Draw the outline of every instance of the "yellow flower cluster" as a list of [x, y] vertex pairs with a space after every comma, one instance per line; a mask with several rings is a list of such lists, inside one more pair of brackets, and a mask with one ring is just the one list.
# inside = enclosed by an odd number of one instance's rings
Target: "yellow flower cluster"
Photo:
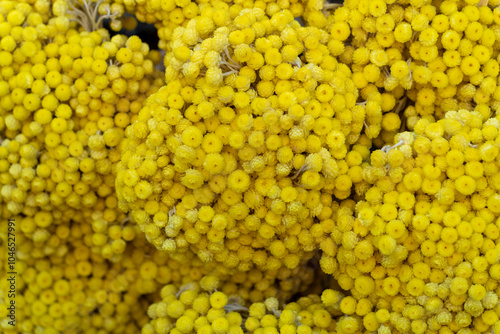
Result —
[[152, 333], [190, 333], [194, 332], [201, 333], [243, 333], [242, 328], [242, 315], [238, 312], [246, 309], [235, 301], [229, 299], [225, 293], [215, 290], [218, 286], [218, 281], [212, 276], [205, 276], [199, 282], [193, 282], [184, 286], [179, 289], [173, 285], [166, 285], [161, 290], [161, 301], [153, 304], [148, 308], [147, 312], [152, 321], [143, 327], [141, 333], [143, 334]]
[[499, 137], [500, 122], [497, 117], [484, 119], [480, 112], [463, 110], [447, 112], [444, 118], [434, 123], [421, 118], [414, 126], [414, 132], [404, 132], [396, 135], [394, 144], [372, 152], [369, 164], [364, 165], [364, 180], [369, 186], [362, 201], [356, 202], [352, 216], [353, 224], [337, 224], [331, 235], [339, 247], [334, 255], [324, 255], [320, 262], [323, 270], [331, 272], [343, 290], [351, 291], [354, 305], [367, 297], [377, 309], [377, 321], [390, 329], [402, 332], [425, 333], [429, 331], [443, 331], [458, 332], [462, 329], [473, 328], [478, 332], [485, 332], [498, 323], [500, 286], [500, 228], [498, 217], [500, 213], [499, 178]]
[[[9, 301], [6, 294], [6, 279], [2, 279], [0, 294], [1, 316], [0, 329], [2, 333], [77, 333], [84, 327], [86, 332], [124, 333], [137, 333], [148, 320], [147, 315], [143, 312], [153, 301], [157, 288], [174, 281], [167, 263], [168, 257], [164, 254], [156, 251], [140, 236], [128, 245], [125, 255], [127, 260], [114, 263], [106, 260], [99, 254], [94, 254], [89, 247], [85, 245], [83, 235], [91, 235], [91, 225], [75, 225], [71, 227], [60, 225], [55, 234], [51, 236], [51, 244], [56, 246], [56, 251], [48, 257], [33, 241], [18, 234], [17, 239], [18, 245], [16, 267], [16, 327], [8, 325], [7, 308]], [[2, 261], [7, 261], [2, 253]], [[2, 266], [2, 278], [5, 278], [4, 273]]]
[[[116, 6], [122, 10], [121, 17], [124, 9], [128, 13], [133, 13], [139, 21], [154, 24], [157, 28], [159, 40], [159, 48], [168, 50], [168, 44], [171, 42], [174, 30], [179, 27], [185, 27], [189, 21], [201, 14], [207, 5], [214, 6], [207, 1], [175, 0], [153, 1], [129, 0], [118, 0], [113, 2], [112, 6]], [[275, 2], [258, 0], [257, 1], [250, 0], [246, 1], [224, 1], [224, 7], [216, 8], [215, 19], [218, 23], [218, 27], [226, 25], [228, 21], [234, 19], [243, 10], [251, 8], [257, 8], [261, 9], [271, 16], [280, 11], [285, 9], [290, 11], [294, 17], [300, 17], [304, 11], [304, 1], [294, 0], [280, 0]]]
[[[107, 30], [86, 31], [70, 25], [70, 13], [76, 16], [78, 23], [90, 29], [99, 27], [89, 23], [94, 9], [91, 4], [88, 12], [78, 9], [69, 10], [67, 2], [56, 1], [52, 8], [55, 17], [49, 20], [49, 7], [38, 7], [23, 3], [3, 2], [2, 30], [4, 36], [1, 40], [2, 66], [0, 124], [4, 137], [0, 145], [0, 199], [3, 219], [20, 214], [24, 215], [19, 227], [23, 233], [42, 247], [60, 223], [77, 222], [91, 224], [93, 231], [92, 242], [93, 252], [101, 252], [105, 257], [118, 259], [128, 240], [122, 237], [126, 216], [118, 207], [114, 189], [114, 168], [120, 157], [119, 144], [124, 136], [124, 129], [134, 121], [147, 96], [157, 90], [163, 83], [160, 72], [154, 70], [154, 59], [157, 52], [153, 52], [136, 36], [128, 38], [119, 34], [110, 39]], [[54, 247], [48, 247], [47, 252], [52, 252]]]
[[425, 15], [428, 19], [423, 21], [420, 27], [412, 25], [413, 34], [416, 35], [409, 48], [412, 61], [410, 65], [414, 84], [408, 93], [409, 99], [415, 102], [414, 109], [405, 110], [408, 128], [412, 129], [419, 118], [432, 116], [437, 120], [443, 118], [447, 111], [463, 109], [479, 111], [485, 119], [498, 112], [500, 107], [497, 83], [499, 70], [498, 55], [498, 22], [495, 18], [495, 12], [494, 7], [482, 6], [470, 1], [458, 7], [453, 3], [445, 3], [438, 7], [423, 6], [418, 15]]
[[322, 19], [317, 11], [310, 14], [309, 24], [331, 30], [331, 39], [327, 45], [342, 63], [348, 64], [353, 72], [353, 80], [367, 106], [365, 133], [371, 138], [376, 138], [374, 143], [379, 147], [392, 142], [394, 135], [402, 128], [406, 127], [411, 130], [420, 118], [427, 118], [431, 121], [443, 118], [445, 112], [458, 109], [479, 110], [486, 118], [499, 109], [497, 82], [499, 70], [498, 57], [498, 21], [493, 6], [486, 6], [475, 1], [437, 3], [421, 1], [408, 2], [375, 0], [347, 0], [342, 7], [325, 5], [324, 11], [329, 11], [330, 15]]
[[[16, 225], [16, 327], [6, 320], [9, 302], [5, 267], [0, 268], [0, 333], [217, 333], [325, 333], [450, 333], [467, 334], [500, 332], [500, 97], [499, 92], [500, 0], [346, 0], [342, 5], [314, 0], [213, 0], [0, 0], [0, 219], [14, 218]], [[153, 50], [139, 37], [111, 33], [102, 28], [134, 30], [138, 21], [156, 26], [161, 51]], [[12, 241], [0, 230], [0, 246]]]
[[165, 285], [161, 291], [161, 301], [153, 304], [148, 308], [148, 315], [153, 319], [142, 328], [141, 334], [188, 333], [284, 333], [312, 333], [316, 332], [329, 333], [353, 333], [360, 329], [362, 321], [369, 326], [376, 322], [374, 313], [370, 311], [371, 304], [358, 307], [357, 314], [341, 317], [337, 320], [333, 319], [332, 315], [340, 313], [344, 297], [342, 293], [330, 289], [326, 290], [320, 295], [312, 294], [298, 299], [281, 307], [278, 299], [272, 297], [266, 299], [262, 302], [252, 303], [248, 308], [241, 305], [238, 299], [216, 290], [217, 285], [211, 276], [206, 276], [197, 283], [193, 283], [178, 289], [172, 285]]
[[[276, 297], [282, 300], [289, 300], [295, 293], [303, 291], [311, 284], [313, 275], [312, 269], [291, 273], [287, 279], [283, 278], [286, 274], [282, 272], [273, 277], [268, 273], [264, 275], [256, 270], [229, 276], [223, 266], [203, 263], [192, 253], [188, 254], [182, 262], [175, 261], [164, 252], [158, 251], [148, 243], [142, 234], [136, 235], [134, 228], [128, 227], [126, 231], [134, 239], [127, 244], [121, 261], [112, 262], [106, 259], [102, 255], [93, 253], [84, 236], [91, 236], [92, 228], [89, 224], [75, 224], [70, 227], [61, 224], [50, 238], [49, 245], [55, 248], [54, 252], [49, 256], [31, 240], [25, 237], [19, 237], [17, 241], [20, 246], [17, 252], [16, 308], [18, 307], [15, 333], [44, 331], [48, 333], [77, 333], [79, 328], [85, 328], [89, 331], [112, 333], [137, 333], [148, 321], [146, 310], [160, 295], [161, 286], [167, 285], [176, 289], [186, 289], [197, 282], [210, 291], [217, 288], [230, 296], [238, 296], [241, 304], [260, 302], [269, 297]], [[10, 333], [12, 328], [6, 321], [8, 299], [6, 294], [8, 281], [3, 280], [0, 286], [0, 316], [3, 320], [0, 324], [3, 333]], [[6, 262], [5, 251], [0, 259]], [[0, 275], [5, 276], [3, 267]], [[2, 238], [1, 243], [7, 242]]]
[[[328, 41], [328, 33], [322, 29], [300, 26], [290, 11], [284, 10], [269, 17], [259, 8], [243, 10], [232, 22], [218, 21], [217, 8], [228, 4], [216, 2], [212, 7], [207, 4], [201, 15], [175, 30], [165, 59], [167, 84], [149, 99], [133, 125], [127, 129], [116, 180], [117, 192], [121, 208], [129, 212], [155, 246], [174, 255], [190, 249], [206, 262], [214, 259], [229, 267], [245, 271], [255, 266], [261, 269], [277, 270], [281, 267], [296, 268], [304, 260], [310, 258], [324, 236], [324, 227], [314, 220], [326, 221], [331, 217], [332, 196], [343, 199], [350, 195], [353, 181], [361, 182], [362, 153], [347, 154], [349, 145], [358, 141], [363, 126], [365, 106], [355, 104], [358, 95], [347, 66], [338, 63], [323, 44]], [[298, 57], [303, 52], [307, 65]]]

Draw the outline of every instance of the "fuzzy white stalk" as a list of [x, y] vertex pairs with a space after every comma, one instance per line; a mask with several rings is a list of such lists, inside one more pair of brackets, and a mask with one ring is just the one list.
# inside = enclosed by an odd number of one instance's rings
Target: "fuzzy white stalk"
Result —
[[67, 10], [67, 13], [73, 16], [72, 20], [80, 24], [85, 30], [90, 31], [95, 31], [102, 28], [102, 23], [104, 19], [111, 19], [118, 15], [110, 11], [109, 7], [107, 7], [107, 13], [103, 15], [99, 15], [98, 10], [102, 0], [98, 0], [97, 2], [93, 2], [90, 0], [82, 0], [81, 2], [77, 0], [72, 0], [68, 2], [70, 10]]

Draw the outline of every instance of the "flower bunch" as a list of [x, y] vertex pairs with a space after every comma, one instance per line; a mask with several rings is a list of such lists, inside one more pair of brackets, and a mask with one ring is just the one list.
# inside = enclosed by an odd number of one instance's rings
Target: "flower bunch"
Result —
[[497, 110], [496, 85], [498, 70], [496, 38], [498, 28], [493, 7], [471, 1], [458, 5], [453, 2], [436, 3], [415, 2], [355, 1], [346, 1], [341, 7], [325, 5], [324, 10], [330, 15], [321, 21], [318, 17], [318, 10], [311, 13], [317, 24], [331, 30], [331, 39], [328, 45], [332, 53], [339, 56], [340, 61], [350, 66], [353, 72], [353, 79], [363, 98], [362, 103], [371, 104], [367, 113], [365, 133], [371, 138], [376, 138], [375, 143], [379, 148], [392, 142], [395, 134], [405, 128], [412, 130], [416, 122], [423, 116], [431, 121], [443, 118], [447, 111], [462, 109], [479, 111], [487, 118]]
[[16, 34], [7, 34], [2, 39], [3, 71], [0, 113], [5, 136], [0, 145], [0, 199], [3, 217], [23, 214], [21, 230], [41, 246], [48, 240], [58, 224], [72, 221], [91, 224], [93, 228], [93, 252], [100, 252], [107, 258], [119, 258], [128, 240], [120, 237], [127, 220], [126, 215], [118, 208], [114, 188], [114, 168], [120, 157], [119, 144], [124, 136], [124, 129], [134, 121], [147, 96], [157, 90], [162, 84], [161, 74], [153, 68], [156, 52], [150, 52], [149, 47], [136, 36], [128, 38], [119, 34], [111, 39], [107, 30], [86, 31], [98, 28], [103, 15], [97, 18], [97, 5], [85, 3], [81, 8], [60, 1], [53, 4], [54, 18], [50, 19], [47, 14], [50, 7], [33, 7], [26, 3], [20, 3], [4, 14], [3, 28], [6, 32], [19, 30]]
[[498, 149], [500, 122], [496, 117], [484, 119], [480, 112], [463, 110], [447, 112], [443, 119], [432, 123], [423, 118], [415, 124], [414, 132], [404, 132], [395, 136], [395, 144], [372, 152], [369, 164], [364, 165], [364, 181], [370, 186], [363, 199], [354, 205], [353, 224], [342, 224], [338, 221], [331, 234], [339, 248], [334, 255], [324, 254], [320, 262], [323, 270], [332, 274], [343, 290], [351, 291], [354, 300], [368, 299], [376, 307], [379, 324], [403, 332], [423, 333], [429, 330], [450, 330], [455, 332], [472, 326], [475, 330], [483, 332], [498, 322], [500, 231], [497, 218], [500, 211], [500, 198], [498, 194]]
[[227, 6], [222, 2], [175, 30], [165, 59], [167, 84], [149, 99], [133, 125], [127, 129], [116, 181], [120, 207], [129, 212], [151, 243], [173, 255], [191, 249], [205, 262], [215, 259], [229, 267], [245, 271], [255, 267], [268, 270], [276, 270], [282, 267], [293, 269], [312, 256], [314, 250], [326, 235], [320, 222], [331, 217], [332, 194], [343, 200], [350, 195], [353, 181], [361, 181], [361, 154], [348, 155], [347, 148], [359, 139], [365, 115], [364, 105], [356, 106], [357, 93], [348, 68], [336, 60], [322, 43], [328, 41], [328, 34], [322, 29], [300, 26], [290, 11], [284, 10], [269, 17], [260, 9], [243, 10], [232, 22], [220, 21], [215, 8]]

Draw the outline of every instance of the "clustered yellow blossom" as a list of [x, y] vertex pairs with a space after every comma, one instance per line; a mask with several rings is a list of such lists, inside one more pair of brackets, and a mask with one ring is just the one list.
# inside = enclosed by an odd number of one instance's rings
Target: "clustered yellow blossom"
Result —
[[[2, 69], [0, 116], [0, 127], [4, 135], [0, 148], [0, 198], [2, 217], [6, 219], [22, 213], [19, 229], [41, 246], [48, 242], [58, 224], [72, 221], [92, 225], [92, 252], [100, 252], [107, 258], [117, 257], [124, 251], [127, 240], [120, 236], [127, 221], [126, 215], [119, 209], [114, 189], [114, 169], [120, 157], [119, 144], [124, 136], [124, 129], [134, 121], [147, 96], [157, 90], [163, 83], [160, 72], [154, 70], [155, 52], [150, 52], [149, 47], [136, 36], [128, 38], [117, 34], [112, 39], [104, 28], [93, 31], [77, 30], [91, 17], [81, 9], [76, 9], [72, 3], [57, 1], [51, 6], [33, 7], [29, 4], [6, 1], [2, 3], [3, 14], [1, 47]], [[70, 22], [79, 12], [76, 26]], [[48, 245], [47, 254], [52, 253], [54, 247]], [[48, 14], [50, 9], [56, 17], [49, 19]]]
[[[90, 225], [68, 227], [60, 225], [51, 240], [57, 240], [57, 252], [47, 257], [36, 245], [34, 241], [18, 235], [18, 246], [16, 266], [17, 275], [16, 282], [16, 324], [14, 328], [8, 324], [8, 305], [6, 280], [2, 279], [0, 297], [1, 305], [0, 316], [2, 333], [77, 333], [83, 328], [96, 332], [115, 333], [138, 333], [143, 325], [149, 320], [143, 311], [153, 302], [157, 288], [174, 281], [167, 263], [168, 257], [150, 247], [144, 238], [139, 236], [129, 243], [125, 252], [126, 260], [114, 263], [107, 260], [99, 254], [92, 253], [90, 247], [86, 246], [81, 236], [91, 234]], [[1, 260], [6, 262], [7, 258], [2, 254]]]
[[161, 293], [162, 300], [151, 305], [147, 312], [152, 320], [142, 328], [142, 334], [189, 333], [193, 332], [200, 333], [303, 333], [321, 332], [353, 333], [360, 328], [360, 318], [367, 323], [376, 323], [373, 312], [369, 313], [368, 304], [363, 308], [359, 307], [359, 313], [366, 316], [343, 316], [336, 320], [331, 316], [340, 314], [341, 305], [344, 295], [338, 291], [327, 289], [320, 295], [313, 294], [299, 298], [294, 302], [283, 305], [276, 298], [270, 297], [261, 302], [254, 303], [248, 308], [241, 305], [239, 300], [217, 290], [217, 283], [210, 281], [211, 276], [206, 276], [198, 283], [190, 284], [178, 289], [173, 285], [167, 285], [162, 288]]
[[180, 289], [173, 285], [166, 285], [161, 290], [161, 301], [160, 301], [149, 306], [147, 313], [152, 320], [141, 329], [143, 334], [152, 333], [189, 333], [193, 332], [202, 333], [243, 333], [242, 328], [243, 316], [237, 311], [245, 311], [247, 309], [234, 300], [230, 300], [226, 294], [220, 291], [215, 291], [218, 287], [218, 281], [212, 276], [206, 276], [198, 282], [193, 282], [182, 287]]
[[400, 332], [425, 333], [429, 331], [459, 332], [469, 328], [484, 333], [499, 322], [500, 268], [500, 225], [499, 164], [500, 122], [498, 117], [485, 118], [479, 111], [462, 110], [447, 112], [444, 118], [434, 123], [421, 118], [415, 125], [414, 132], [404, 132], [396, 135], [394, 145], [371, 152], [370, 163], [364, 164], [363, 177], [369, 188], [364, 195], [364, 200], [353, 203], [352, 224], [337, 224], [331, 235], [339, 247], [334, 255], [324, 255], [320, 262], [324, 270], [330, 271], [342, 289], [352, 292], [353, 304], [367, 298], [377, 309], [377, 320], [379, 324]]
[[[184, 26], [192, 19], [200, 15], [207, 5], [214, 6], [207, 1], [176, 0], [152, 1], [130, 0], [118, 0], [113, 2], [111, 6], [116, 6], [115, 12], [122, 11], [117, 18], [123, 16], [123, 11], [134, 14], [139, 21], [154, 24], [157, 29], [160, 49], [168, 49], [168, 45], [172, 39], [173, 32], [177, 27]], [[221, 22], [220, 26], [225, 25], [227, 20], [234, 19], [242, 10], [252, 8], [258, 8], [263, 10], [270, 16], [285, 9], [290, 11], [294, 17], [300, 17], [304, 11], [304, 1], [292, 0], [280, 0], [275, 2], [258, 0], [256, 1], [251, 0], [247, 1], [224, 1], [225, 7], [213, 7], [218, 12], [214, 12], [216, 20]], [[115, 19], [117, 28], [122, 27], [118, 25], [121, 23], [126, 27], [125, 17], [122, 21]]]
[[414, 84], [408, 93], [408, 98], [414, 102], [414, 108], [408, 108], [405, 112], [408, 128], [413, 129], [416, 121], [422, 117], [428, 118], [432, 115], [436, 120], [443, 118], [446, 112], [460, 109], [475, 110], [481, 113], [485, 119], [499, 112], [500, 91], [497, 86], [499, 69], [498, 56], [498, 37], [499, 29], [495, 4], [491, 6], [479, 6], [474, 2], [470, 1], [459, 6], [452, 2], [445, 2], [438, 7], [426, 5], [422, 7], [414, 20], [423, 14], [426, 18], [419, 24], [412, 24], [413, 35], [417, 35], [409, 46], [411, 60], [410, 71], [414, 80]]
[[[357, 94], [348, 67], [338, 63], [323, 44], [328, 40], [328, 32], [317, 28], [300, 26], [290, 11], [284, 10], [269, 17], [259, 8], [242, 10], [231, 24], [218, 20], [215, 7], [227, 7], [226, 3], [215, 3], [185, 25], [175, 29], [165, 61], [167, 85], [149, 98], [145, 107], [140, 111], [137, 122], [127, 129], [116, 181], [120, 208], [129, 211], [154, 246], [173, 254], [192, 250], [204, 261], [216, 260], [231, 268], [248, 270], [255, 266], [262, 269], [296, 268], [305, 259], [310, 258], [324, 236], [324, 226], [317, 222], [325, 221], [327, 226], [332, 213], [332, 197], [348, 198], [353, 181], [361, 181], [361, 161], [368, 152], [349, 154], [347, 148], [360, 138], [366, 106], [356, 105]], [[307, 65], [298, 56], [304, 53]]]
[[445, 112], [458, 109], [478, 110], [487, 118], [500, 107], [497, 85], [499, 69], [498, 58], [498, 40], [499, 28], [495, 4], [488, 6], [472, 1], [446, 1], [437, 3], [426, 1], [376, 1], [347, 0], [342, 7], [325, 5], [323, 11], [330, 14], [324, 18], [316, 11], [312, 11], [308, 22], [312, 25], [331, 30], [331, 39], [327, 45], [342, 63], [348, 64], [353, 72], [353, 80], [367, 106], [366, 133], [371, 139], [381, 135], [374, 143], [379, 147], [392, 142], [394, 135], [401, 129], [406, 127], [411, 130], [419, 118], [442, 119]]
[[[0, 0], [0, 218], [15, 222], [16, 326], [9, 324], [10, 286], [5, 265], [0, 268], [0, 333], [93, 334], [236, 333], [345, 334], [372, 333], [457, 334], [500, 333], [500, 92], [499, 88], [500, 0], [345, 0], [342, 4], [311, 0]], [[138, 23], [156, 27], [159, 51], [151, 49], [139, 35]], [[12, 248], [12, 235], [1, 231], [0, 244]], [[0, 262], [7, 263], [8, 252], [1, 252]]]
[[[185, 289], [199, 283], [210, 291], [217, 289], [234, 298], [238, 297], [241, 304], [259, 302], [271, 297], [284, 301], [292, 297], [295, 293], [305, 291], [312, 281], [313, 273], [312, 269], [291, 273], [288, 278], [282, 278], [286, 273], [276, 273], [274, 277], [269, 273], [263, 274], [257, 270], [230, 275], [224, 267], [214, 263], [204, 264], [192, 253], [186, 256], [183, 262], [175, 261], [164, 252], [158, 251], [148, 243], [142, 234], [137, 234], [131, 226], [126, 229], [132, 240], [126, 246], [121, 261], [111, 262], [100, 254], [92, 253], [83, 236], [92, 234], [91, 225], [75, 225], [69, 227], [61, 225], [51, 237], [50, 244], [56, 248], [54, 253], [49, 258], [32, 240], [22, 237], [18, 239], [19, 245], [16, 267], [19, 279], [16, 283], [16, 305], [19, 309], [16, 328], [21, 332], [37, 332], [41, 330], [50, 333], [77, 333], [79, 328], [89, 328], [107, 333], [138, 333], [148, 320], [147, 308], [160, 297], [159, 291], [166, 285], [179, 289]], [[11, 329], [7, 323], [7, 297], [5, 293], [9, 281], [3, 280], [0, 294], [1, 316], [0, 328], [7, 330]], [[0, 260], [7, 261], [4, 253]]]

